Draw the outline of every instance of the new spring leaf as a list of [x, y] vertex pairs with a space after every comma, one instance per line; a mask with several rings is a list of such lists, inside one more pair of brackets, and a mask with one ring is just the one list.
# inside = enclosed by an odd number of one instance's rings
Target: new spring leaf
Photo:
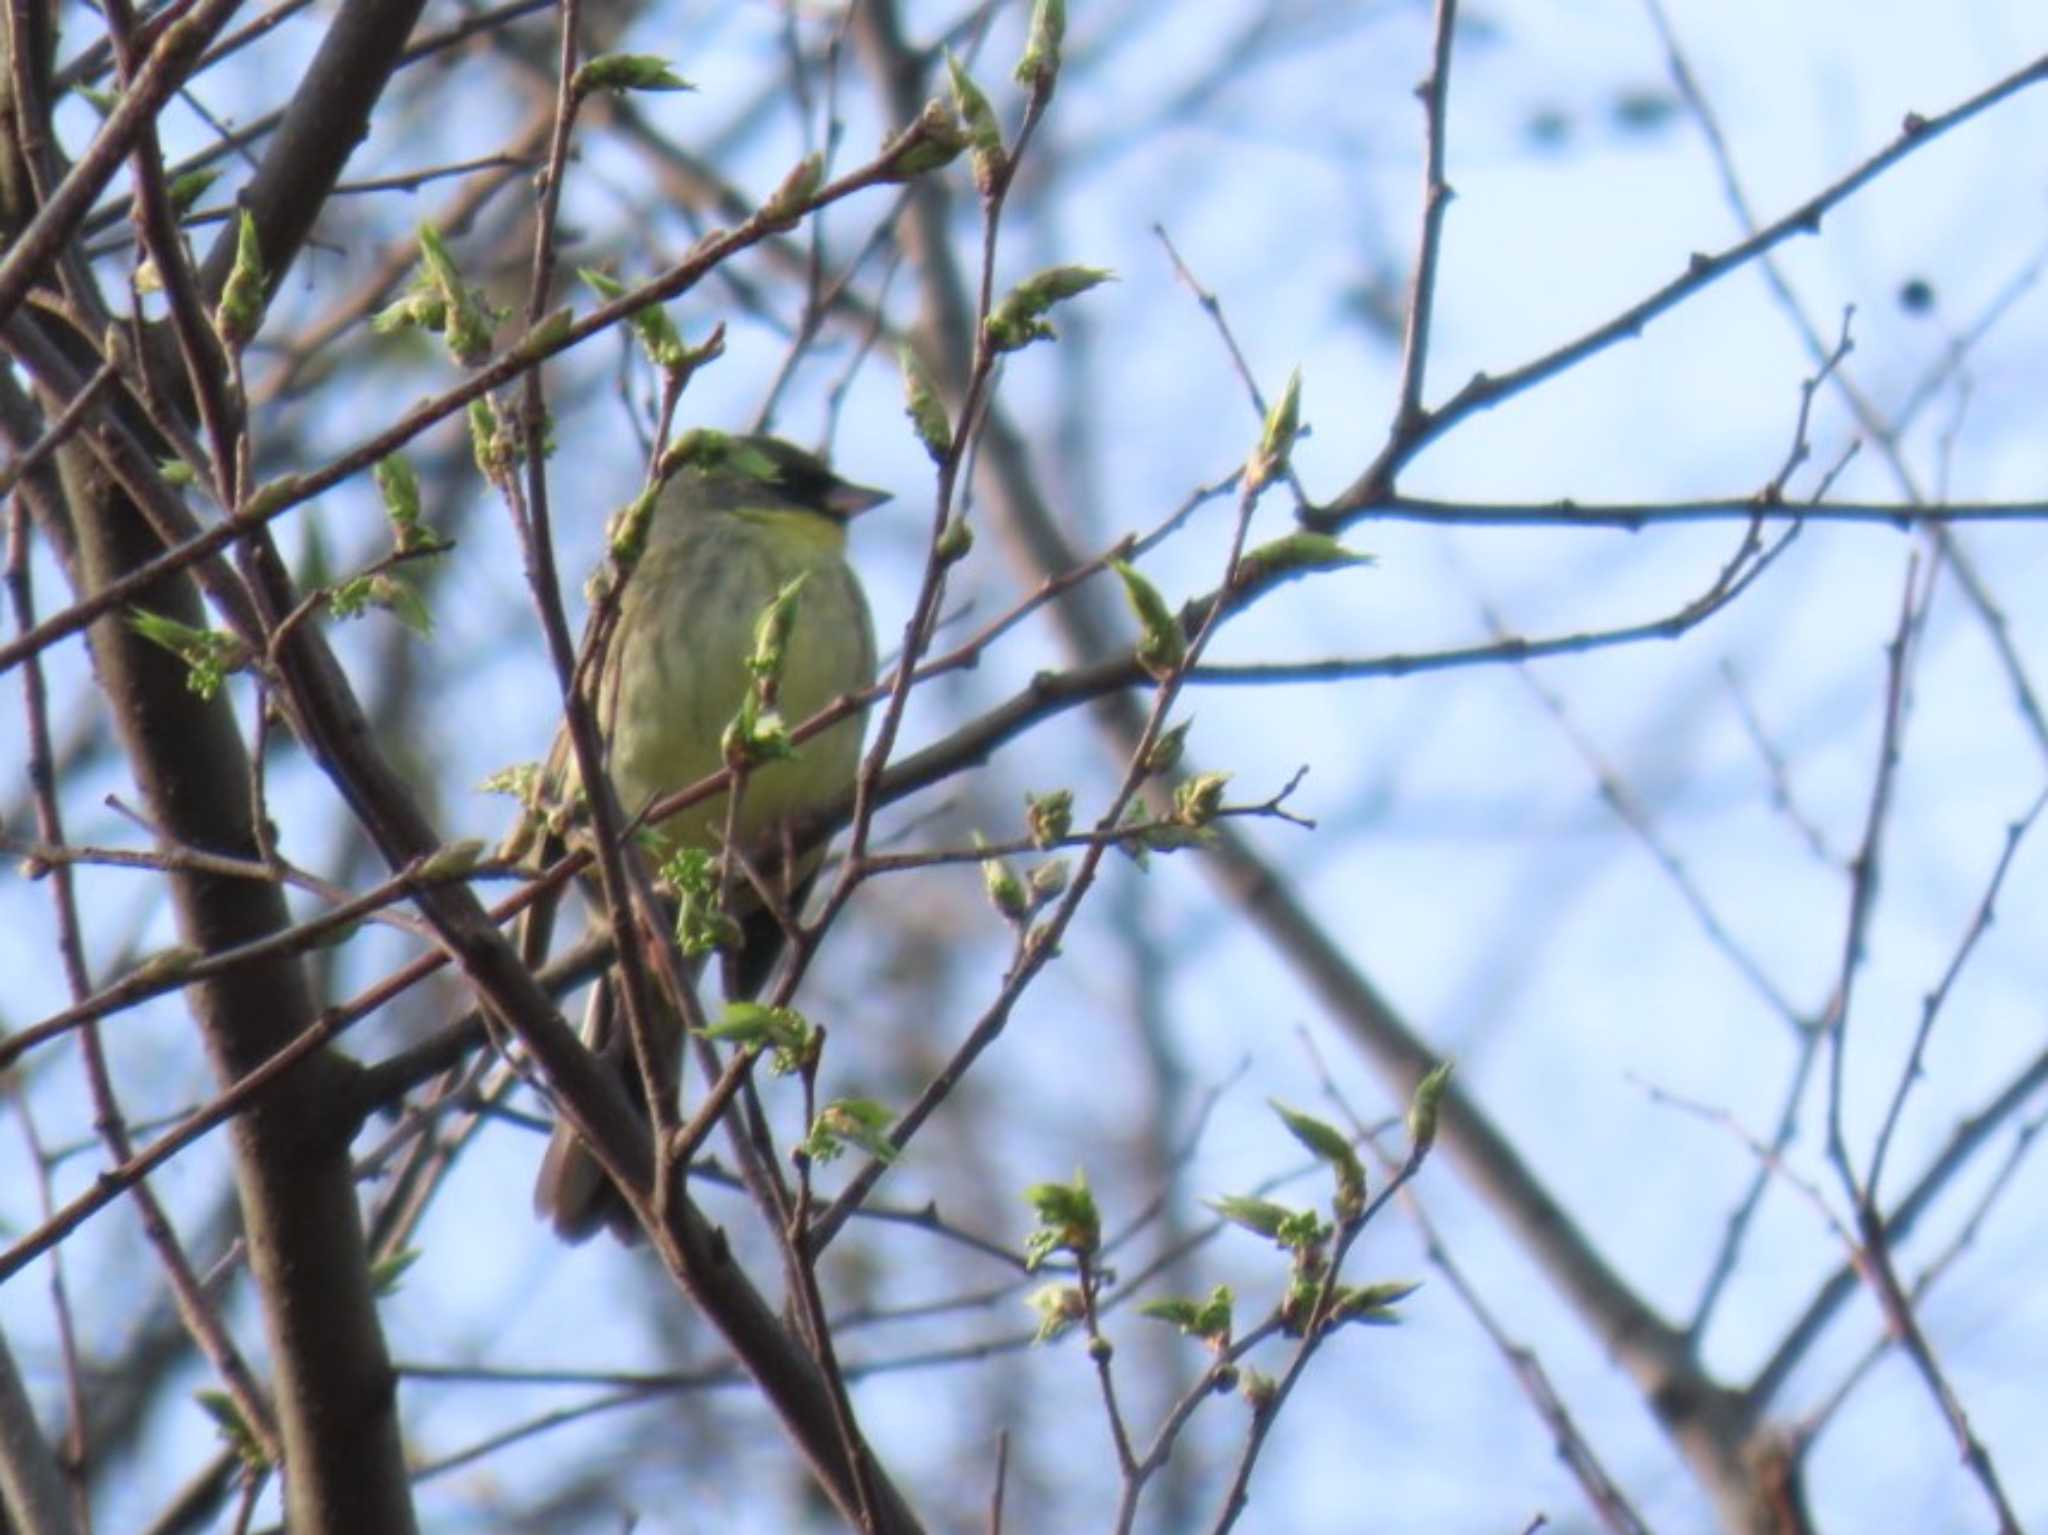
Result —
[[1016, 351], [1038, 340], [1056, 339], [1056, 332], [1044, 317], [1054, 306], [1115, 278], [1113, 271], [1071, 264], [1045, 269], [1017, 285], [994, 307], [983, 328], [989, 345], [997, 352]]
[[1134, 655], [1139, 665], [1156, 680], [1163, 680], [1182, 664], [1186, 655], [1186, 638], [1178, 620], [1156, 588], [1129, 563], [1114, 559], [1110, 564], [1122, 583], [1126, 598], [1143, 631]]

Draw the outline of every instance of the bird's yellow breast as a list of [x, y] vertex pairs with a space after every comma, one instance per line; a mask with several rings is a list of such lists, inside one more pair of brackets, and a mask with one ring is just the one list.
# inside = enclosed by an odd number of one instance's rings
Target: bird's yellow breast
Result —
[[[791, 579], [804, 577], [778, 689], [780, 713], [794, 727], [841, 696], [872, 684], [876, 661], [871, 620], [860, 587], [844, 559], [846, 528], [831, 518], [792, 509], [744, 508], [690, 517], [658, 529], [627, 586], [614, 643], [622, 647], [619, 688], [608, 702], [612, 777], [626, 814], [720, 770], [722, 735], [741, 707], [752, 681], [747, 664], [760, 614]], [[862, 719], [856, 715], [799, 745], [795, 758], [766, 764], [749, 774], [737, 827], [742, 842], [756, 845], [779, 827], [847, 791], [854, 778], [862, 737]], [[726, 830], [727, 798], [721, 795], [680, 812], [658, 827], [665, 851], [684, 846], [716, 851]]]
[[836, 561], [844, 558], [847, 540], [845, 524], [837, 519], [798, 509], [760, 507], [740, 509], [726, 514], [757, 529], [761, 536], [771, 541], [781, 550], [793, 556], [799, 549], [814, 551], [818, 557]]

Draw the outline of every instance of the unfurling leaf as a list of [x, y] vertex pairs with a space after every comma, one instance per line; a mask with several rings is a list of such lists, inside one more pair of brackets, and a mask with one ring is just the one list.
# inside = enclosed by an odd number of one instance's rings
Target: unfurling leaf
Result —
[[1113, 559], [1110, 564], [1122, 583], [1126, 598], [1143, 631], [1134, 655], [1138, 664], [1156, 680], [1165, 680], [1185, 659], [1187, 646], [1185, 636], [1179, 621], [1156, 588], [1128, 562]]

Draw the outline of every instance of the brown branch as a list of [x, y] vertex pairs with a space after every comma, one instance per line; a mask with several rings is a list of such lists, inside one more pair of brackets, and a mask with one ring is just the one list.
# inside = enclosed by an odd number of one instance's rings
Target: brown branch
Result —
[[206, 45], [232, 15], [242, 0], [201, 0], [162, 32], [141, 70], [89, 146], [18, 236], [0, 266], [0, 323], [12, 318], [31, 287], [44, 281], [90, 208], [165, 104], [186, 79]]
[[1893, 142], [1789, 213], [1719, 253], [1695, 253], [1684, 273], [1567, 344], [1501, 374], [1477, 374], [1438, 408], [1401, 424], [1373, 462], [1337, 498], [1302, 519], [1311, 526], [1334, 532], [1388, 494], [1400, 469], [1461, 421], [1526, 392], [1617, 343], [1640, 336], [1647, 325], [1712, 284], [1797, 235], [1817, 233], [1825, 215], [1901, 162], [1947, 133], [2023, 91], [2048, 80], [2048, 56], [2042, 56], [1942, 113], [1929, 117], [1911, 113]]
[[1391, 435], [1397, 439], [1424, 424], [1423, 396], [1445, 216], [1454, 194], [1445, 175], [1450, 74], [1457, 15], [1457, 0], [1435, 0], [1431, 69], [1416, 93], [1423, 103], [1425, 116], [1422, 215], [1418, 222], [1418, 250], [1403, 331], [1397, 404]]

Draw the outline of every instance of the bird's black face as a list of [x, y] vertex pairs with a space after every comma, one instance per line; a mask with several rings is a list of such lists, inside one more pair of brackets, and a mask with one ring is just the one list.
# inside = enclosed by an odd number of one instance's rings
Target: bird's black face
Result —
[[757, 477], [781, 499], [844, 522], [889, 499], [888, 493], [853, 484], [836, 476], [822, 459], [781, 439], [763, 435], [735, 438], [733, 467]]

